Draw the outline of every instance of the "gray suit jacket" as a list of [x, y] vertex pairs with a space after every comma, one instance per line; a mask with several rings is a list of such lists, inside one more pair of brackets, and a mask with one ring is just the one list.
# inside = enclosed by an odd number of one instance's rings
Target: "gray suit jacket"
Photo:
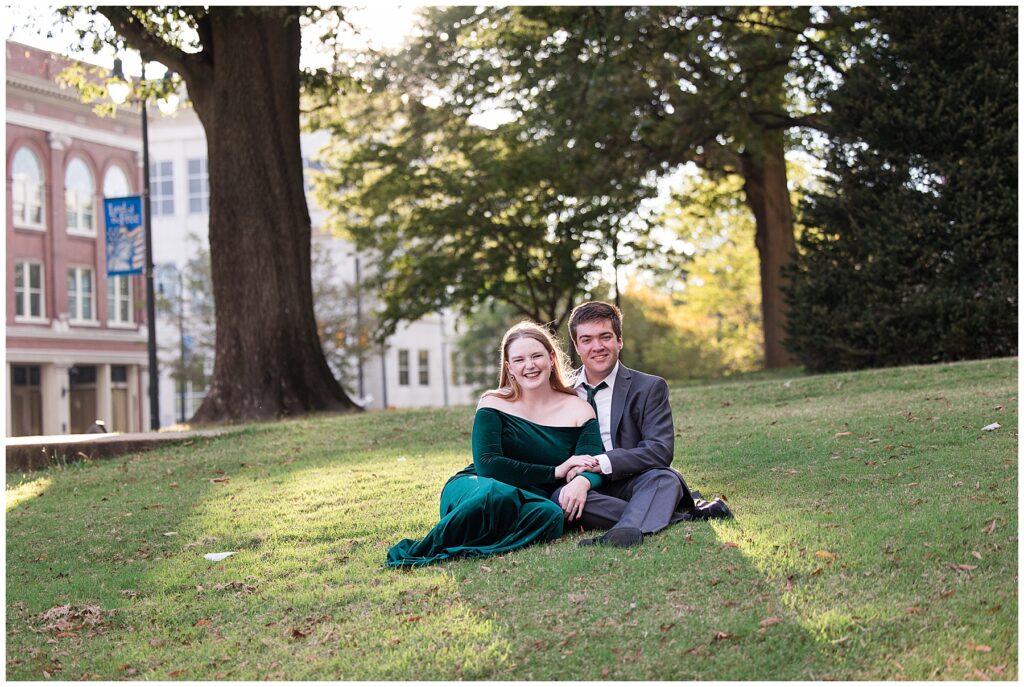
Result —
[[[669, 401], [668, 386], [664, 379], [628, 368], [620, 363], [613, 390], [610, 434], [613, 448], [606, 452], [613, 471], [608, 476], [613, 482], [628, 479], [647, 470], [659, 468], [670, 469], [674, 451], [674, 426]], [[683, 488], [683, 496], [676, 509], [685, 512], [694, 507], [693, 497], [682, 476], [676, 470], [671, 470], [679, 479]]]

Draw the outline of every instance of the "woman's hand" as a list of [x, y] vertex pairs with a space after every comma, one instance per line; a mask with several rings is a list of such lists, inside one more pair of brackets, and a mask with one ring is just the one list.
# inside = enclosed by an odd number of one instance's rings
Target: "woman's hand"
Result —
[[573, 468], [580, 468], [595, 471], [599, 468], [599, 462], [595, 457], [587, 455], [580, 456], [574, 455], [555, 468], [555, 478], [560, 480], [565, 478]]
[[566, 519], [571, 522], [581, 517], [584, 509], [587, 498], [587, 494], [590, 488], [590, 482], [585, 478], [573, 479], [569, 484], [562, 488], [559, 494], [559, 504], [565, 514]]

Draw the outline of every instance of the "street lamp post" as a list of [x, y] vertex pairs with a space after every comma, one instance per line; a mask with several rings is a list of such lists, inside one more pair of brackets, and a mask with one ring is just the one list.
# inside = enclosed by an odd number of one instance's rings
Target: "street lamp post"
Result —
[[[159, 408], [159, 377], [157, 353], [154, 283], [154, 263], [153, 259], [150, 184], [147, 97], [131, 98], [131, 101], [140, 103], [141, 114], [143, 153], [143, 190], [142, 199], [145, 228], [145, 269], [148, 335], [149, 389], [150, 411], [150, 426], [153, 431], [160, 429]], [[117, 57], [114, 61], [114, 68], [111, 82], [108, 86], [108, 92], [112, 100], [117, 104], [122, 104], [128, 101], [131, 93], [131, 84], [123, 73], [121, 60]], [[145, 70], [145, 61], [143, 61], [143, 77]]]

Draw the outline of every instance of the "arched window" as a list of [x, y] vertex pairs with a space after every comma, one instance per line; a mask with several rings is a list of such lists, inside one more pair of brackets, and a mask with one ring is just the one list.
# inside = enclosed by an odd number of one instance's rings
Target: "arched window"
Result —
[[13, 220], [16, 226], [36, 228], [44, 227], [43, 219], [44, 178], [42, 172], [42, 168], [35, 154], [27, 148], [21, 148], [15, 154], [11, 170], [12, 190]]
[[66, 215], [68, 233], [74, 233], [91, 235], [95, 233], [94, 222], [94, 206], [95, 186], [92, 174], [86, 164], [80, 158], [74, 158], [67, 166], [64, 183], [65, 187]]
[[103, 186], [103, 196], [106, 198], [119, 198], [131, 195], [131, 189], [126, 174], [119, 165], [112, 165], [108, 170], [105, 176]]

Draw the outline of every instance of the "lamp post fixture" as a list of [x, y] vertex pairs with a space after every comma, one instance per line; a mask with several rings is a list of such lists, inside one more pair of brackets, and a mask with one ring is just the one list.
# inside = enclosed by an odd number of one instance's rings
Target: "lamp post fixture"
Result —
[[[148, 343], [149, 373], [150, 427], [154, 432], [160, 428], [159, 411], [159, 375], [157, 359], [156, 327], [151, 213], [147, 99], [145, 95], [130, 99], [132, 88], [130, 80], [124, 75], [121, 60], [116, 57], [111, 81], [108, 85], [108, 94], [115, 103], [120, 105], [130, 101], [140, 104], [141, 114], [143, 153], [143, 188], [142, 199], [145, 230], [145, 267]], [[169, 111], [173, 111], [177, 104], [177, 97], [165, 99]], [[143, 60], [143, 80], [145, 75], [145, 60]], [[162, 112], [165, 107], [158, 103]], [[169, 70], [165, 78], [169, 78]]]

